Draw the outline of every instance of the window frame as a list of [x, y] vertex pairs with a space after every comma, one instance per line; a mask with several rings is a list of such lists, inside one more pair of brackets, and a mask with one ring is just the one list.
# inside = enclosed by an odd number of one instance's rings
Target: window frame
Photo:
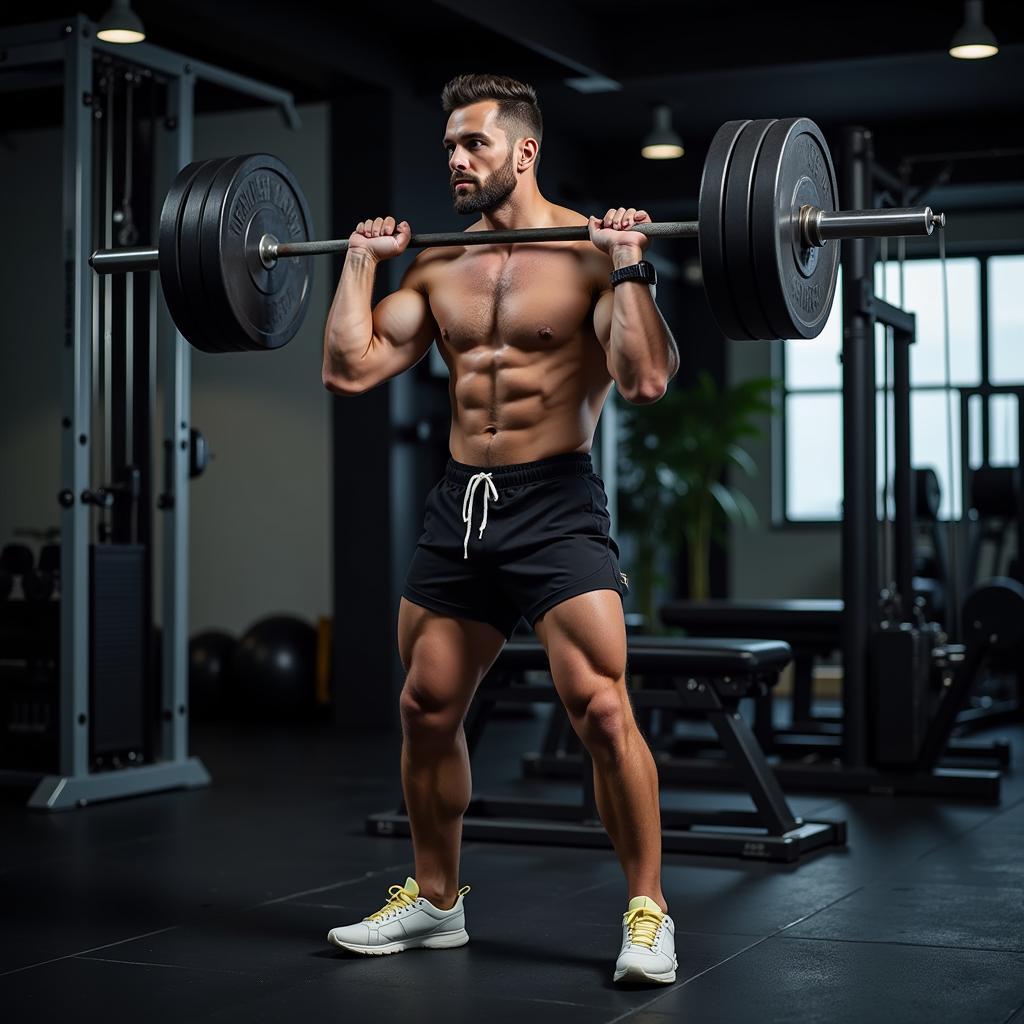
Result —
[[[791, 519], [787, 505], [788, 480], [786, 400], [790, 394], [811, 395], [836, 395], [842, 401], [842, 378], [838, 388], [827, 386], [789, 389], [786, 382], [785, 341], [771, 342], [770, 373], [778, 382], [774, 396], [775, 411], [769, 432], [770, 498], [770, 527], [782, 531], [805, 530], [813, 531], [834, 530], [842, 521], [842, 516], [832, 519]], [[966, 395], [981, 393], [987, 410], [988, 395], [1023, 389], [1024, 384], [992, 385], [990, 380], [989, 260], [994, 257], [1024, 255], [1024, 246], [1009, 243], [1005, 245], [947, 245], [946, 259], [975, 258], [979, 265], [979, 314], [980, 380], [977, 385], [924, 385], [913, 387], [912, 391], [954, 392], [961, 410], [966, 408]], [[964, 470], [968, 467], [969, 453], [963, 450], [954, 470], [961, 474], [961, 509], [953, 521], [960, 522], [964, 517]], [[991, 450], [989, 415], [982, 415], [982, 457], [988, 459]], [[934, 253], [917, 253], [906, 257], [906, 261], [939, 260]], [[968, 425], [961, 423], [959, 441], [961, 445]], [[876, 384], [876, 400], [882, 389]], [[843, 301], [837, 291], [836, 302]]]

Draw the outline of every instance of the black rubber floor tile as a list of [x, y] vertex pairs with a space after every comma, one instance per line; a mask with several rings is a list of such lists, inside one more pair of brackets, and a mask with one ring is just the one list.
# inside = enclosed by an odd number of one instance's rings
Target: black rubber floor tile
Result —
[[147, 933], [177, 923], [177, 908], [155, 908], [151, 897], [135, 905], [128, 894], [123, 902], [116, 892], [81, 894], [75, 898], [62, 901], [45, 889], [9, 890], [3, 887], [4, 925], [0, 930], [0, 974], [13, 970]]
[[[321, 1008], [346, 994], [356, 1000], [338, 1005], [347, 1011], [369, 1007], [365, 999], [385, 993], [405, 993], [407, 1017], [401, 1016], [399, 1004], [389, 1008], [389, 1019], [424, 1019], [415, 1006], [427, 1007], [439, 992], [458, 1001], [464, 992], [491, 993], [496, 999], [513, 994], [533, 1007], [519, 1005], [519, 1012], [535, 1015], [547, 1006], [587, 1005], [593, 1013], [611, 1008], [621, 1013], [643, 1000], [636, 990], [623, 990], [610, 982], [622, 934], [617, 918], [601, 927], [577, 928], [563, 916], [539, 911], [532, 920], [508, 921], [497, 916], [467, 918], [471, 939], [466, 946], [450, 950], [415, 950], [388, 956], [368, 957], [342, 952], [325, 943], [327, 928], [353, 920], [301, 905], [283, 904], [243, 914], [235, 913], [204, 925], [177, 929], [120, 946], [101, 955], [128, 963], [173, 965], [186, 970], [202, 970], [244, 974], [263, 989], [300, 985], [302, 992], [316, 992]], [[733, 955], [749, 941], [744, 938], [679, 933], [677, 944], [681, 978], [690, 977]], [[322, 981], [330, 986], [320, 991], [307, 983]], [[227, 1010], [224, 1019], [234, 1019]]]
[[846, 820], [848, 845], [844, 851], [806, 862], [810, 874], [826, 876], [837, 870], [853, 885], [875, 880], [904, 865], [914, 863], [925, 854], [982, 826], [996, 814], [997, 808], [967, 804], [945, 804], [939, 801], [921, 799], [854, 796], [839, 800], [819, 812], [823, 818]]
[[1017, 889], [929, 883], [900, 885], [883, 884], [869, 885], [786, 931], [787, 937], [853, 940], [1024, 952], [1024, 892]]
[[214, 915], [204, 922], [195, 922], [115, 946], [101, 954], [107, 959], [132, 963], [165, 963], [192, 970], [216, 969], [268, 980], [296, 980], [328, 970], [333, 949], [325, 940], [329, 928], [340, 923], [329, 911], [299, 904], [283, 903], [246, 911], [235, 911]]
[[386, 873], [405, 877], [407, 848], [396, 849], [393, 840], [382, 840], [370, 853], [348, 862], [324, 848], [296, 839], [291, 862], [286, 851], [246, 850], [233, 839], [175, 832], [153, 843], [88, 852], [60, 864], [18, 869], [0, 877], [0, 890], [4, 919], [18, 924], [0, 929], [0, 972], [169, 926], [200, 922], [226, 909], [242, 909], [272, 900], [291, 898], [310, 890], [332, 891], [364, 879], [368, 872], [390, 868], [385, 860], [389, 853], [398, 867]]
[[[471, 941], [478, 953], [492, 959], [501, 977], [517, 975], [528, 985], [539, 975], [550, 974], [553, 985], [561, 982], [590, 991], [591, 985], [611, 991], [622, 991], [610, 981], [621, 944], [621, 918], [576, 929], [569, 914], [544, 914], [539, 911], [533, 919], [485, 920], [471, 925]], [[677, 985], [728, 959], [757, 940], [747, 936], [685, 932], [676, 927]], [[660, 990], [660, 986], [650, 986], [651, 991]], [[636, 1005], [634, 1001], [622, 1005]]]
[[804, 874], [803, 869], [781, 871], [776, 865], [723, 862], [696, 866], [663, 864], [663, 888], [669, 908], [677, 927], [696, 932], [761, 936], [767, 935], [827, 906], [849, 893], [852, 887], [842, 876], [823, 879]]
[[238, 1000], [249, 996], [261, 984], [252, 977], [213, 970], [191, 971], [171, 966], [137, 965], [94, 959], [68, 958], [0, 979], [0, 997], [5, 1022], [20, 1024], [72, 1020], [79, 1024], [99, 1024], [112, 1021], [144, 1021], [150, 1024], [179, 1024], [186, 1021], [203, 1020], [211, 1005], [232, 1006]]
[[626, 880], [614, 851], [514, 846], [482, 844], [463, 854], [461, 862], [461, 882], [472, 886], [466, 905], [493, 914], [518, 915], [555, 901], [578, 900], [583, 905], [598, 891], [608, 900], [617, 889], [625, 899]]
[[485, 1021], [489, 1024], [547, 1024], [595, 1024], [619, 1015], [589, 1003], [577, 1003], [567, 991], [566, 998], [550, 999], [533, 994], [528, 986], [518, 991], [508, 986], [497, 992], [476, 982], [471, 963], [466, 961], [464, 970], [448, 988], [435, 987], [426, 992], [385, 977], [379, 984], [353, 984], [340, 972], [283, 988], [254, 993], [232, 1005], [210, 1006], [200, 1020], [212, 1024], [278, 1024], [284, 1021], [305, 1020], [360, 1021], [414, 1021], [418, 1024], [450, 1024], [454, 1021]]
[[1021, 834], [1012, 831], [980, 828], [965, 836], [932, 850], [912, 864], [903, 866], [890, 877], [903, 882], [932, 882], [1015, 888], [1024, 893], [1024, 859]]
[[[676, 925], [691, 931], [725, 934], [766, 935], [841, 898], [854, 888], [838, 873], [823, 880], [803, 878], [801, 870], [758, 862], [744, 862], [722, 858], [686, 858], [666, 856], [662, 865], [662, 888]], [[531, 917], [546, 906], [556, 906], [579, 924], [598, 924], [617, 919], [626, 909], [629, 895], [625, 877], [613, 852], [483, 844], [462, 857], [461, 883], [474, 887], [466, 899], [467, 913], [493, 913], [516, 918]]]
[[[234, 788], [223, 782], [207, 789], [165, 793], [99, 804], [74, 812], [56, 814], [34, 813], [8, 805], [0, 808], [0, 833], [6, 837], [0, 855], [0, 883], [8, 871], [23, 867], [55, 866], [86, 851], [105, 850], [148, 855], [148, 850], [173, 846], [176, 836], [185, 835], [198, 849], [223, 843], [226, 855], [250, 860], [253, 850], [288, 852], [295, 845], [332, 850], [345, 859], [352, 849], [371, 852], [376, 838], [365, 835], [365, 816], [392, 801], [386, 786], [377, 786], [374, 794], [352, 795], [323, 783], [314, 791], [299, 778], [276, 788]], [[295, 786], [303, 785], [303, 800], [295, 800]]]
[[675, 1016], [676, 1021], [699, 1021], [703, 1024], [879, 1024], [933, 1024], [937, 1021], [1003, 1024], [1024, 999], [1024, 955], [1013, 953], [932, 948], [907, 945], [823, 941], [774, 937], [759, 944], [688, 983], [665, 994], [643, 1009]]
[[1024, 801], [1019, 801], [996, 814], [990, 819], [980, 826], [979, 830], [1004, 831], [1020, 833], [1024, 833]]

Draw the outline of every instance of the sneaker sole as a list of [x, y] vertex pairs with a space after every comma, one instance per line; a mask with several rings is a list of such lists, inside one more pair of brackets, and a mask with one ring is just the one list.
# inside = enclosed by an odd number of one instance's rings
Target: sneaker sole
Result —
[[332, 935], [328, 935], [329, 942], [339, 948], [363, 955], [387, 955], [417, 948], [436, 949], [455, 948], [467, 944], [470, 938], [464, 928], [458, 931], [419, 938], [401, 940], [381, 945], [370, 946], [350, 943], [339, 940]]
[[676, 979], [676, 972], [675, 968], [670, 972], [660, 974], [646, 971], [641, 967], [631, 965], [621, 970], [617, 970], [613, 977], [613, 982], [638, 983], [648, 983], [653, 982], [665, 984], [673, 983]]

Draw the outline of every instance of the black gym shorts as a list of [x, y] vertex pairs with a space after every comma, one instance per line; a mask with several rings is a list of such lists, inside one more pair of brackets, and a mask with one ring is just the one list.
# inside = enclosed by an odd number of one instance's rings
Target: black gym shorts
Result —
[[602, 479], [594, 473], [590, 454], [568, 453], [528, 463], [488, 467], [469, 466], [449, 459], [444, 477], [428, 494], [423, 530], [407, 574], [404, 595], [409, 601], [445, 615], [490, 623], [508, 639], [523, 615], [531, 627], [543, 613], [564, 600], [589, 591], [611, 589], [624, 596], [628, 584], [618, 565], [619, 548], [609, 534], [610, 519]]

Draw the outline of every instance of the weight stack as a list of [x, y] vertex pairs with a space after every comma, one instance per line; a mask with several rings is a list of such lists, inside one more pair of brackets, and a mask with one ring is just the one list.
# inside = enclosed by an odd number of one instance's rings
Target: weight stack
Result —
[[147, 668], [147, 638], [150, 631], [146, 590], [146, 547], [139, 545], [110, 544], [91, 546], [90, 693], [90, 751], [93, 768], [108, 768], [142, 761], [147, 747], [147, 688], [152, 685]]
[[928, 724], [930, 709], [931, 654], [934, 638], [932, 630], [923, 630], [909, 623], [896, 623], [874, 631], [869, 642], [869, 711], [874, 739], [874, 762], [880, 766], [908, 766], [917, 760]]

